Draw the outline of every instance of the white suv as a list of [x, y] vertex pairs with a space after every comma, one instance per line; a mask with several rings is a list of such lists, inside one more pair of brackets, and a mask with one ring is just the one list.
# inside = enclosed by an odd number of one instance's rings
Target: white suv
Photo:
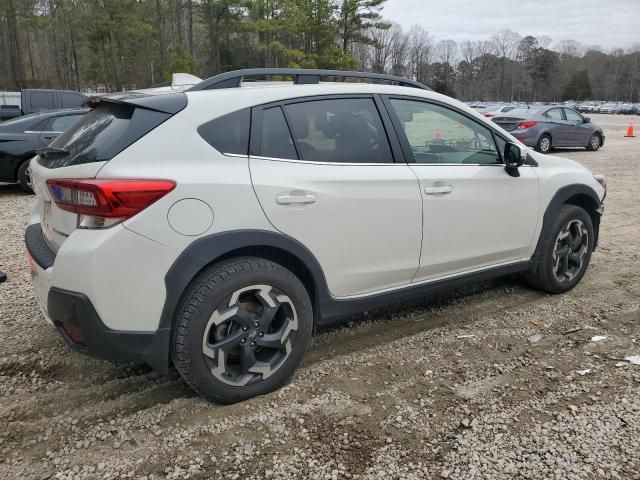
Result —
[[[188, 384], [205, 397], [218, 402], [234, 402], [274, 390], [285, 383], [300, 362], [314, 327], [442, 287], [523, 271], [535, 287], [557, 294], [573, 288], [583, 277], [596, 244], [605, 191], [604, 177], [596, 177], [576, 162], [533, 152], [486, 118], [461, 103], [409, 80], [367, 73], [272, 69], [232, 72], [207, 79], [184, 93], [91, 99], [93, 110], [30, 162], [37, 199], [25, 236], [34, 284], [43, 312], [72, 348], [98, 358], [114, 360], [141, 360], [164, 372], [172, 362]], [[250, 77], [279, 76], [293, 77], [293, 83], [246, 81]], [[319, 82], [339, 76], [377, 82]]]

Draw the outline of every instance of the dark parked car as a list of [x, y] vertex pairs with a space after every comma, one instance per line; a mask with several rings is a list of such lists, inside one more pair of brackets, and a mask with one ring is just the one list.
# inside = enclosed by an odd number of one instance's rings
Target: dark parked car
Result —
[[527, 146], [533, 147], [541, 153], [548, 153], [553, 147], [583, 147], [593, 151], [597, 150], [604, 145], [605, 137], [602, 128], [592, 123], [589, 118], [583, 116], [573, 109], [560, 106], [545, 106], [543, 107], [520, 108], [512, 110], [505, 115], [493, 118], [493, 121], [506, 130]]
[[627, 115], [630, 114], [634, 114], [633, 108], [633, 104], [629, 103], [624, 103], [626, 104], [622, 104], [617, 107], [616, 106], [615, 113], [618, 114], [623, 114]]
[[65, 90], [25, 89], [21, 91], [21, 105], [0, 105], [0, 121], [14, 118], [32, 113], [62, 109], [77, 108], [81, 107], [87, 98], [84, 94], [75, 91]]
[[38, 113], [27, 115], [0, 123], [0, 182], [19, 183], [25, 191], [32, 192], [28, 168], [28, 161], [36, 154], [36, 150], [43, 148], [70, 126], [80, 119], [90, 109], [72, 109]]

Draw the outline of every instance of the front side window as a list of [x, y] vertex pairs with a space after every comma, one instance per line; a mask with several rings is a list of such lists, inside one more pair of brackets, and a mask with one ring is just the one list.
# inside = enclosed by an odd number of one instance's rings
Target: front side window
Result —
[[61, 92], [60, 94], [61, 104], [62, 108], [74, 108], [82, 106], [82, 105], [86, 98], [82, 95], [74, 92]]
[[30, 94], [30, 102], [32, 110], [48, 110], [54, 108], [54, 98], [53, 93], [47, 92], [32, 91]]
[[544, 115], [549, 118], [556, 120], [564, 120], [562, 109], [558, 108], [554, 108], [546, 112]]
[[286, 108], [297, 149], [302, 160], [322, 162], [357, 163], [392, 163], [393, 159], [385, 129], [373, 99], [369, 98], [316, 100], [287, 105]]
[[391, 103], [404, 130], [416, 163], [425, 164], [497, 164], [502, 162], [490, 129], [457, 112], [441, 106], [424, 102], [401, 99], [391, 99]]
[[571, 109], [564, 108], [564, 112], [565, 110], [566, 119], [569, 121], [576, 123], [582, 123], [583, 121], [583, 117], [578, 113]]

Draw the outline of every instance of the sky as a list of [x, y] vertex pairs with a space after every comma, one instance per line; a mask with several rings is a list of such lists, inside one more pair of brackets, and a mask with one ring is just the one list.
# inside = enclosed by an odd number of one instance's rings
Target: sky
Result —
[[640, 0], [387, 0], [382, 13], [385, 18], [398, 23], [405, 29], [414, 24], [419, 24], [429, 32], [436, 41], [449, 38], [459, 42], [465, 40], [487, 40], [492, 34], [508, 28], [524, 36], [529, 35], [538, 36], [547, 35], [553, 39], [552, 46], [563, 39], [573, 39], [587, 46], [598, 45], [607, 50], [614, 48], [626, 49], [640, 42]]

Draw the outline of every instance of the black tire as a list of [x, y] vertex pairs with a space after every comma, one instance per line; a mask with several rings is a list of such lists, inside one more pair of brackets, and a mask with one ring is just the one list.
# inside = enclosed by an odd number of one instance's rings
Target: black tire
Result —
[[543, 154], [547, 154], [551, 151], [552, 147], [552, 141], [551, 136], [547, 134], [540, 135], [540, 137], [535, 147], [535, 150]]
[[31, 180], [28, 171], [30, 159], [22, 162], [19, 167], [18, 172], [17, 180], [22, 189], [28, 193], [33, 194], [34, 192], [31, 184]]
[[[172, 357], [176, 368], [186, 382], [198, 393], [209, 400], [218, 403], [233, 403], [271, 392], [286, 384], [300, 363], [312, 334], [313, 314], [310, 298], [304, 286], [293, 273], [274, 262], [253, 257], [231, 259], [205, 269], [187, 289], [175, 320], [172, 336]], [[264, 358], [273, 365], [258, 373], [248, 369], [250, 355], [260, 361], [249, 368], [264, 369]], [[264, 318], [268, 327], [264, 332], [256, 325]]]
[[597, 151], [600, 147], [602, 142], [602, 138], [600, 134], [596, 133], [592, 135], [586, 148], [589, 151]]
[[[555, 294], [567, 292], [575, 287], [583, 277], [588, 267], [593, 249], [594, 231], [592, 220], [589, 214], [583, 209], [574, 205], [562, 205], [549, 227], [544, 229], [536, 254], [536, 258], [531, 271], [526, 276], [530, 284], [536, 288]], [[567, 255], [567, 271], [570, 266], [572, 271], [562, 274], [557, 272], [563, 270], [565, 254], [557, 254], [565, 251], [567, 246], [563, 243], [570, 243]], [[574, 229], [581, 229], [585, 229], [580, 235], [581, 245], [571, 241], [575, 238], [570, 231]], [[565, 234], [569, 226], [569, 237], [560, 238], [561, 233]], [[577, 257], [582, 258], [578, 267]], [[582, 237], [586, 233], [587, 239]]]

